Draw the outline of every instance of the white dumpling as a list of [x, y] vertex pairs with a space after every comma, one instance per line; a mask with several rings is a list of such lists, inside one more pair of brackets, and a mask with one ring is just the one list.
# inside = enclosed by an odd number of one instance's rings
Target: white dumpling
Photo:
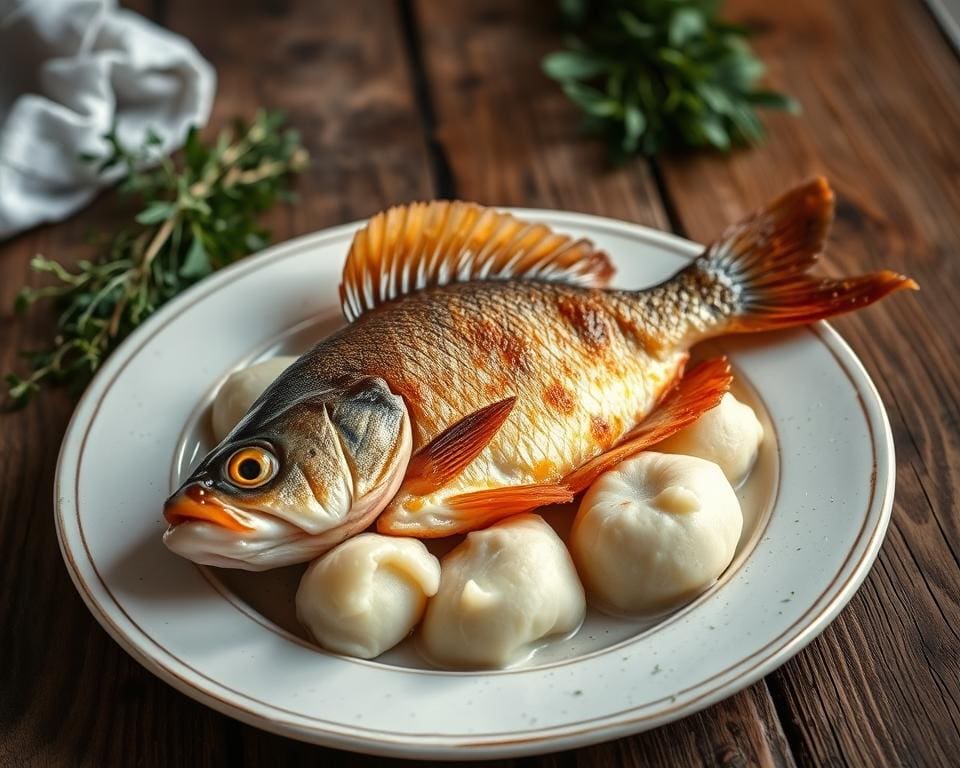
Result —
[[441, 666], [461, 668], [501, 668], [521, 661], [548, 637], [566, 635], [576, 630], [583, 621], [586, 606], [584, 592], [566, 547], [551, 527], [538, 515], [524, 514], [509, 518], [487, 529], [470, 533], [463, 542], [442, 559], [440, 591], [430, 600], [420, 633], [422, 651], [433, 661]]
[[384, 536], [372, 533], [363, 533], [345, 541], [310, 565], [302, 577], [296, 596], [297, 617], [316, 642], [328, 650], [360, 658], [374, 658], [403, 640], [421, 619], [428, 598], [437, 592], [440, 581], [440, 563], [419, 540]]
[[731, 562], [739, 540], [743, 522], [739, 499], [718, 465], [697, 457], [646, 452], [626, 461], [599, 477], [584, 496], [571, 530], [570, 549], [591, 599], [603, 611], [639, 615], [663, 612], [691, 599], [715, 581]]
[[244, 416], [258, 397], [283, 371], [298, 358], [291, 356], [279, 356], [261, 362], [231, 374], [217, 392], [212, 408], [212, 426], [215, 438], [219, 443]]
[[763, 427], [751, 407], [739, 401], [731, 393], [726, 393], [716, 407], [708, 411], [694, 423], [654, 447], [658, 452], [696, 456], [718, 464], [732, 484], [737, 485], [746, 477], [754, 463], [763, 437]]

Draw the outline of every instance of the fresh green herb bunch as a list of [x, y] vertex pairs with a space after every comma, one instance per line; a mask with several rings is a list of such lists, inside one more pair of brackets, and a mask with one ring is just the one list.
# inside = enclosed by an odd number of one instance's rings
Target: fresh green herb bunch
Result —
[[233, 130], [223, 131], [213, 145], [205, 144], [194, 128], [188, 134], [179, 166], [160, 152], [160, 138], [149, 132], [143, 146], [134, 151], [123, 147], [114, 132], [104, 136], [111, 150], [105, 158], [83, 158], [97, 164], [101, 173], [120, 165], [126, 171], [118, 187], [121, 194], [133, 197], [140, 208], [132, 224], [105, 241], [97, 259], [80, 261], [72, 272], [54, 260], [38, 255], [30, 262], [34, 271], [51, 275], [54, 283], [39, 288], [23, 287], [15, 303], [21, 311], [40, 300], [51, 299], [59, 311], [56, 336], [50, 349], [23, 354], [32, 371], [25, 378], [12, 373], [6, 377], [10, 397], [21, 405], [47, 381], [62, 381], [81, 388], [123, 338], [168, 300], [213, 271], [265, 246], [269, 233], [257, 223], [257, 215], [267, 210], [278, 198], [288, 197], [288, 177], [306, 166], [307, 155], [295, 130], [283, 129], [284, 116], [261, 111], [249, 126], [237, 122]]
[[653, 156], [662, 149], [712, 147], [725, 152], [734, 145], [760, 141], [764, 129], [754, 110], [757, 106], [797, 111], [797, 103], [784, 95], [755, 87], [765, 69], [746, 43], [747, 29], [716, 19], [721, 0], [562, 0], [560, 4], [565, 26], [569, 29], [568, 50], [547, 55], [542, 62], [545, 73], [562, 84], [565, 94], [586, 113], [586, 130], [606, 137], [615, 160], [638, 153]]

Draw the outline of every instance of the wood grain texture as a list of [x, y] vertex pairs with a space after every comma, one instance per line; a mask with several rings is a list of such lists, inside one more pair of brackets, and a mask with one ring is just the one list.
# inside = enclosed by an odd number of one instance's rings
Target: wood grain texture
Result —
[[[349, 3], [301, 0], [137, 0], [129, 4], [192, 39], [220, 73], [214, 125], [262, 105], [283, 108], [301, 131], [314, 159], [300, 186], [302, 204], [270, 216], [276, 240], [368, 215], [392, 203], [443, 195], [501, 204], [566, 208], [617, 217], [708, 239], [723, 225], [800, 179], [825, 172], [839, 192], [838, 216], [825, 269], [832, 274], [891, 266], [917, 277], [924, 290], [836, 324], [864, 361], [889, 409], [899, 455], [895, 517], [878, 563], [848, 608], [817, 641], [765, 681], [693, 717], [640, 736], [569, 752], [486, 765], [546, 768], [701, 765], [952, 765], [960, 752], [960, 530], [956, 501], [960, 466], [960, 215], [960, 66], [919, 0], [796, 3], [730, 0], [727, 15], [763, 29], [755, 43], [769, 67], [771, 82], [801, 99], [803, 117], [772, 116], [767, 145], [727, 157], [664, 158], [654, 171], [642, 160], [611, 170], [601, 145], [578, 136], [578, 114], [539, 71], [539, 57], [560, 44], [551, 3], [353, 0]], [[54, 464], [72, 401], [62, 392], [46, 394], [34, 407], [0, 419], [0, 765], [369, 766], [401, 763], [314, 747], [252, 729], [191, 701], [151, 676], [110, 640], [87, 612], [60, 562], [50, 507]], [[85, 232], [112, 225], [109, 197], [66, 223], [36, 230], [0, 245], [0, 367], [11, 369], [17, 349], [42, 344], [51, 327], [41, 312], [14, 323], [9, 310], [18, 286], [30, 279], [26, 263], [37, 250], [70, 262], [82, 256]]]
[[[559, 44], [554, 12], [549, 4], [517, 3], [503, 0], [465, 5], [432, 0], [420, 0], [414, 7], [422, 45], [426, 80], [430, 83], [438, 141], [450, 163], [453, 183], [460, 196], [482, 202], [580, 210], [627, 219], [664, 229], [671, 228], [650, 167], [642, 161], [617, 169], [608, 167], [603, 144], [585, 141], [576, 128], [580, 118], [555, 86], [540, 73], [540, 58]], [[622, 762], [639, 765], [716, 764], [788, 765], [793, 763], [765, 684], [761, 683], [700, 714], [659, 730], [576, 754], [577, 765], [608, 765]]]
[[[0, 639], [0, 765], [106, 765], [118, 761], [151, 765], [217, 765], [223, 763], [224, 745], [214, 712], [183, 697], [145, 671], [116, 645], [91, 617], [71, 583], [59, 555], [52, 510], [52, 483], [59, 443], [74, 405], [71, 397], [62, 391], [47, 393], [34, 408], [0, 415]], [[104, 201], [68, 223], [36, 230], [0, 246], [0, 366], [5, 372], [16, 366], [16, 350], [40, 346], [50, 337], [50, 320], [40, 312], [23, 321], [13, 322], [10, 310], [17, 288], [28, 280], [27, 261], [37, 251], [72, 262], [86, 249], [76, 246], [90, 229], [115, 224]]]
[[280, 210], [273, 218], [279, 235], [291, 236], [366, 217], [387, 205], [434, 196], [419, 114], [415, 104], [397, 7], [372, 0], [345, 3], [275, 0], [271, 2], [166, 0], [164, 23], [192, 41], [218, 70], [218, 89], [211, 125], [220, 126], [239, 115], [249, 115], [259, 107], [281, 108], [300, 132], [311, 157], [311, 165], [299, 183], [300, 204]]
[[892, 298], [879, 307], [835, 322], [867, 367], [889, 412], [896, 441], [897, 487], [893, 522], [877, 563], [860, 591], [834, 624], [806, 650], [769, 679], [800, 765], [955, 764], [960, 750], [960, 530], [956, 501], [960, 474], [960, 366], [958, 362], [960, 259], [960, 159], [955, 140], [960, 134], [960, 66], [922, 5], [910, 2], [836, 3], [827, 0], [798, 4], [737, 0], [728, 4], [730, 16], [768, 30], [755, 41], [762, 58], [770, 64], [770, 81], [800, 99], [803, 117], [776, 116], [768, 120], [771, 138], [765, 146], [729, 158], [703, 157], [664, 160], [662, 177], [684, 227], [695, 240], [711, 238], [723, 225], [793, 183], [816, 173], [826, 174], [838, 192], [837, 218], [823, 267], [829, 274], [847, 274], [889, 267], [913, 276], [922, 285], [920, 294]]
[[436, 118], [436, 137], [449, 160], [456, 196], [486, 204], [555, 208], [600, 214], [635, 221], [663, 229], [670, 229], [651, 173], [644, 162], [615, 170], [608, 165], [604, 146], [582, 140], [578, 128], [580, 115], [540, 71], [541, 56], [560, 46], [556, 12], [550, 3], [519, 3], [501, 0], [459, 4], [433, 0], [412, 4]]
[[[74, 403], [65, 392], [50, 392], [24, 411], [0, 415], [0, 726], [0, 765], [59, 766], [203, 766], [276, 764], [268, 755], [282, 753], [285, 741], [246, 727], [186, 698], [147, 672], [104, 633], [83, 605], [60, 560], [52, 514], [52, 480], [60, 441]], [[262, 106], [284, 109], [303, 134], [314, 161], [300, 182], [301, 206], [276, 210], [269, 221], [277, 241], [367, 215], [392, 203], [434, 196], [418, 114], [414, 105], [398, 16], [375, 0], [339, 2], [142, 2], [132, 5], [187, 36], [216, 67], [220, 78], [213, 128]], [[0, 245], [0, 370], [14, 369], [17, 349], [40, 346], [50, 338], [50, 323], [42, 311], [15, 322], [10, 311], [17, 288], [31, 279], [27, 261], [38, 251], [71, 264], [87, 251], [81, 244], [86, 233], [115, 227], [109, 195], [67, 222], [28, 233]], [[288, 742], [309, 760], [344, 764], [352, 756]]]
[[[73, 399], [63, 391], [48, 393], [39, 407], [0, 415], [0, 660], [0, 764], [22, 766], [138, 764], [215, 766], [224, 763], [224, 742], [217, 714], [182, 696], [151, 675], [118, 647], [92, 618], [69, 579], [59, 555], [52, 510], [53, 475], [60, 441], [73, 408]], [[37, 252], [71, 262], [89, 252], [82, 243], [90, 233], [117, 224], [110, 202], [102, 200], [67, 223], [37, 229], [0, 245], [0, 370], [13, 370], [19, 349], [40, 347], [50, 337], [52, 321], [41, 312], [15, 322], [11, 310], [17, 289], [31, 279], [27, 262]]]

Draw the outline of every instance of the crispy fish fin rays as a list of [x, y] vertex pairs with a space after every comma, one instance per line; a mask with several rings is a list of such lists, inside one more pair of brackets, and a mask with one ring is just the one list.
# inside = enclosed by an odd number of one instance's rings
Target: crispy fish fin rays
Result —
[[364, 313], [399, 296], [428, 287], [475, 280], [496, 280], [526, 278], [591, 287], [604, 287], [615, 272], [609, 257], [596, 249], [590, 241], [556, 233], [543, 224], [525, 222], [511, 215], [475, 204], [456, 201], [436, 201], [394, 207], [373, 217], [355, 235], [343, 270], [340, 291], [342, 309], [347, 320], [352, 321]]
[[647, 419], [626, 435], [617, 446], [590, 460], [558, 483], [511, 486], [458, 494], [445, 499], [444, 503], [456, 521], [436, 529], [405, 525], [397, 526], [389, 515], [378, 519], [377, 528], [381, 533], [430, 538], [464, 533], [486, 527], [503, 518], [550, 504], [568, 503], [578, 493], [584, 490], [601, 474], [617, 464], [667, 437], [691, 423], [718, 404], [724, 393], [728, 391], [732, 378], [730, 366], [726, 358], [718, 358], [701, 364], [687, 373]]
[[532, 484], [519, 486], [508, 486], [459, 494], [449, 497], [444, 503], [455, 519], [439, 528], [414, 524], [401, 525], [389, 515], [377, 519], [378, 532], [388, 535], [413, 536], [420, 538], [437, 538], [466, 533], [487, 527], [501, 519], [546, 505], [571, 502], [575, 494], [565, 485], [553, 484]]
[[403, 489], [416, 495], [424, 495], [437, 490], [455, 478], [487, 445], [511, 412], [516, 401], [516, 397], [510, 397], [473, 412], [445, 430], [415, 454], [409, 462]]
[[729, 388], [733, 378], [727, 358], [718, 358], [700, 364], [686, 374], [672, 392], [666, 396], [656, 410], [634, 429], [615, 447], [587, 462], [567, 476], [563, 481], [575, 494], [588, 488], [598, 476], [609, 469], [671, 435], [697, 420], [702, 414], [716, 406]]
[[889, 270], [838, 280], [807, 274], [820, 255], [833, 218], [834, 197], [826, 179], [817, 178], [782, 195], [765, 208], [730, 228], [686, 270], [709, 277], [697, 281], [709, 294], [715, 282], [731, 287], [736, 295], [736, 308], [709, 336], [722, 332], [750, 332], [797, 326], [860, 309], [900, 289], [918, 289], [913, 280]]
[[462, 533], [486, 527], [503, 518], [549, 504], [557, 504], [571, 502], [575, 494], [566, 485], [554, 484], [535, 484], [529, 485], [508, 487], [465, 493], [450, 497], [446, 504], [463, 518], [463, 524], [455, 533]]

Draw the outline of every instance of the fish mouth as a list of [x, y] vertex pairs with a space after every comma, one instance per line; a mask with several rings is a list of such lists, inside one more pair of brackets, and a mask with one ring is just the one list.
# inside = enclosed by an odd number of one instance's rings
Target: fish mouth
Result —
[[298, 554], [310, 545], [310, 536], [300, 528], [277, 517], [258, 510], [247, 510], [227, 503], [200, 482], [193, 482], [174, 494], [165, 504], [163, 513], [169, 526], [163, 536], [163, 541], [170, 550], [186, 559], [202, 565], [250, 570], [263, 570], [311, 558]]
[[200, 565], [259, 571], [313, 560], [346, 538], [368, 527], [383, 506], [364, 503], [356, 506], [354, 515], [329, 530], [311, 534], [300, 527], [276, 515], [257, 510], [239, 508], [216, 497], [215, 493], [198, 482], [192, 482], [171, 497], [164, 506], [164, 515], [169, 526], [163, 536], [164, 543], [172, 552]]
[[187, 522], [200, 522], [209, 523], [234, 532], [243, 533], [254, 531], [256, 527], [245, 512], [224, 502], [200, 484], [190, 484], [165, 501], [163, 513], [164, 517], [171, 527]]

